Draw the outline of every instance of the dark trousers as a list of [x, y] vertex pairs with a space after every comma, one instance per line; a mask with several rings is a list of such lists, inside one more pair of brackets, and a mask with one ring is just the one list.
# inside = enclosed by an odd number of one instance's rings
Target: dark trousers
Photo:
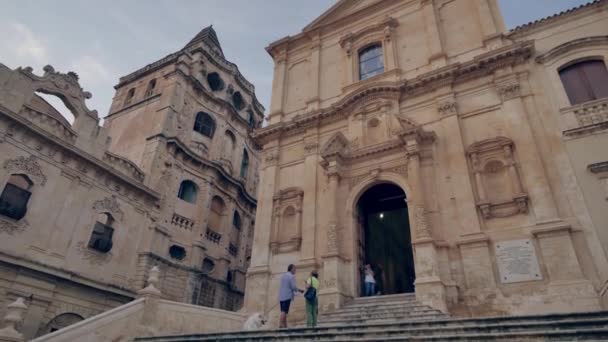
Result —
[[364, 292], [364, 296], [373, 296], [375, 293], [375, 283], [367, 282], [365, 282]]

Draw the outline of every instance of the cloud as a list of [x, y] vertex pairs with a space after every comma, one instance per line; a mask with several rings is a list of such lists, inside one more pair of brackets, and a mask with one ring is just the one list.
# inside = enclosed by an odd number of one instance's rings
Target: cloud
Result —
[[113, 74], [110, 70], [94, 57], [89, 55], [84, 55], [75, 60], [71, 65], [71, 69], [75, 71], [79, 75], [81, 80], [84, 80], [88, 83], [102, 83], [112, 81]]
[[29, 65], [38, 66], [45, 65], [49, 58], [49, 52], [46, 45], [29, 27], [22, 23], [18, 22], [9, 22], [6, 31], [6, 35], [3, 35], [1, 46], [1, 50], [8, 54], [2, 57], [6, 62], [21, 66]]

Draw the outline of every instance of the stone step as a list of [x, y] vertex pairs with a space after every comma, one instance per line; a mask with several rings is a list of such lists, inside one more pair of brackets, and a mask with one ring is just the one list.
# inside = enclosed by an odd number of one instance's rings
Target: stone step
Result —
[[349, 303], [357, 304], [358, 303], [374, 303], [397, 302], [401, 302], [405, 301], [416, 300], [416, 296], [412, 292], [411, 294], [406, 294], [384, 295], [381, 296], [359, 297], [352, 299]]
[[403, 307], [398, 306], [392, 307], [380, 307], [360, 308], [347, 306], [339, 309], [335, 311], [321, 314], [325, 316], [337, 314], [360, 313], [375, 313], [379, 312], [386, 313], [393, 313], [397, 314], [402, 313], [411, 313], [428, 311], [432, 310], [439, 311], [425, 305], [419, 305], [415, 306]]
[[403, 308], [412, 307], [425, 306], [419, 302], [415, 301], [409, 301], [407, 302], [403, 302], [381, 303], [373, 303], [353, 304], [349, 303], [345, 304], [342, 308], [354, 308], [359, 309], [376, 308], [380, 307], [381, 308]]
[[384, 341], [413, 340], [467, 340], [471, 341], [500, 339], [505, 340], [536, 339], [563, 341], [577, 340], [608, 339], [608, 312], [596, 312], [565, 315], [552, 315], [509, 317], [499, 317], [479, 319], [451, 319], [434, 321], [416, 322], [409, 321], [388, 323], [347, 325], [331, 327], [319, 327], [315, 329], [290, 329], [274, 331], [261, 331], [218, 334], [173, 336], [135, 339], [136, 341], [159, 342], [194, 341], [336, 341]]
[[319, 322], [361, 322], [365, 323], [366, 320], [383, 320], [390, 319], [397, 320], [420, 319], [424, 318], [426, 319], [443, 318], [447, 318], [448, 316], [438, 312], [428, 312], [417, 314], [402, 314], [398, 315], [390, 314], [359, 315], [354, 314], [348, 315], [343, 315], [319, 316]]

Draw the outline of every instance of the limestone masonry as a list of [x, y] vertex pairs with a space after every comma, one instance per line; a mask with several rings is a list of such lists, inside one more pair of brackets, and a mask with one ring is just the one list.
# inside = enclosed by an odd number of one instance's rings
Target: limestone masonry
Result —
[[[269, 317], [269, 329], [278, 323], [278, 280], [289, 264], [296, 264], [298, 285], [314, 270], [320, 271], [319, 301], [322, 327], [317, 330], [248, 333], [192, 337], [211, 340], [242, 338], [277, 340], [373, 336], [377, 339], [465, 334], [462, 326], [493, 336], [533, 339], [608, 336], [608, 288], [608, 0], [599, 0], [507, 31], [496, 0], [341, 0], [298, 33], [274, 42], [266, 48], [275, 64], [271, 103], [264, 126], [264, 107], [257, 101], [253, 87], [225, 57], [214, 29], [208, 26], [182, 49], [119, 79], [109, 114], [100, 128], [98, 114], [84, 105], [90, 94], [81, 89], [75, 72], [61, 73], [48, 66], [41, 75], [27, 67], [11, 70], [0, 63], [0, 319], [7, 311], [5, 335], [15, 324], [27, 340], [64, 328], [37, 341], [176, 341], [182, 338], [159, 335], [218, 333], [239, 330], [247, 315], [258, 311]], [[362, 298], [363, 268], [369, 262], [375, 273], [378, 298]], [[57, 95], [76, 116], [71, 125], [37, 93]], [[290, 326], [305, 321], [304, 299], [299, 298], [291, 305]], [[16, 325], [23, 311], [23, 325]], [[589, 330], [575, 330], [578, 323]]]
[[[27, 68], [9, 69], [0, 63], [0, 183], [4, 189], [0, 201], [0, 291], [1, 311], [17, 297], [25, 297], [28, 306], [22, 329], [26, 339], [57, 330], [133, 300], [145, 283], [150, 268], [156, 264], [161, 270], [159, 287], [165, 299], [234, 311], [242, 307], [245, 278], [251, 252], [258, 182], [259, 148], [249, 137], [249, 133], [262, 123], [264, 108], [256, 99], [253, 85], [242, 76], [236, 66], [225, 59], [215, 31], [208, 26], [181, 50], [120, 79], [110, 111], [101, 128], [97, 111], [87, 109], [84, 101], [91, 96], [79, 86], [77, 73], [59, 73], [48, 65], [41, 76]], [[57, 95], [74, 114], [75, 120], [71, 125], [37, 93]]]

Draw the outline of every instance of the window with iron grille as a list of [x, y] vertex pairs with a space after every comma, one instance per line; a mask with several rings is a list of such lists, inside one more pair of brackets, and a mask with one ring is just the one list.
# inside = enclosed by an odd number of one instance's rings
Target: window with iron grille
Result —
[[199, 133], [210, 138], [212, 138], [214, 134], [216, 126], [214, 119], [207, 113], [203, 112], [199, 112], [196, 116], [193, 130]]
[[0, 214], [15, 220], [20, 220], [27, 214], [27, 205], [32, 194], [30, 190], [33, 184], [26, 175], [11, 175], [0, 196]]

